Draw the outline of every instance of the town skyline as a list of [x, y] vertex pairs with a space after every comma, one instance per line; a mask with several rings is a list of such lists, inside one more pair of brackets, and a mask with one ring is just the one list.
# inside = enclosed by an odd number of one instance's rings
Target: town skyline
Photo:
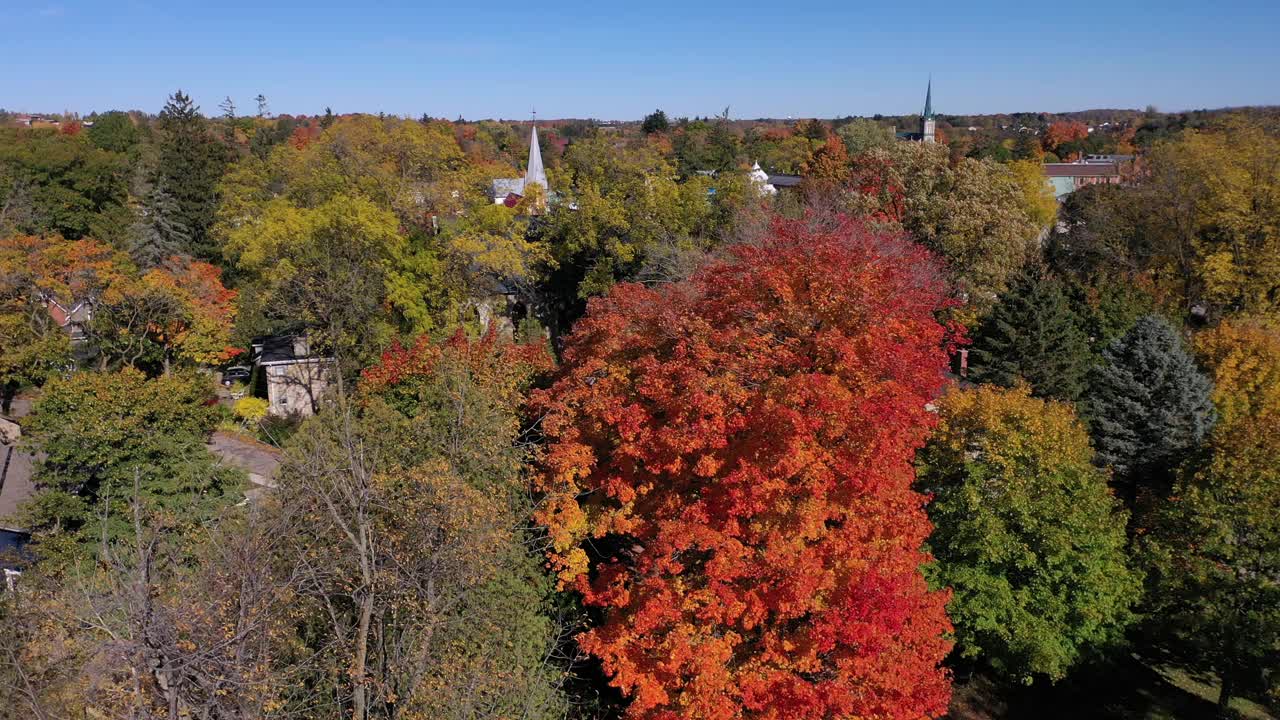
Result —
[[[302, 11], [283, 9], [101, 7], [79, 2], [15, 8], [3, 13], [12, 33], [10, 71], [0, 78], [0, 106], [20, 112], [158, 111], [168, 94], [180, 86], [210, 115], [227, 95], [245, 109], [259, 93], [269, 98], [273, 114], [307, 115], [357, 112], [475, 118], [524, 118], [534, 106], [557, 118], [637, 119], [660, 106], [674, 117], [715, 115], [728, 105], [734, 118], [829, 117], [918, 114], [926, 81], [934, 77], [936, 110], [943, 114], [1058, 113], [1100, 108], [1156, 107], [1165, 112], [1280, 103], [1267, 69], [1280, 65], [1280, 51], [1269, 40], [1280, 25], [1280, 7], [1254, 0], [1236, 0], [1214, 8], [1179, 2], [1157, 16], [1089, 1], [1063, 16], [1014, 17], [995, 3], [979, 2], [961, 9], [926, 2], [908, 14], [885, 8], [732, 9], [717, 3], [686, 9], [660, 3], [622, 10], [567, 6], [553, 13], [487, 8], [381, 8], [375, 13], [336, 9]], [[78, 42], [67, 51], [51, 52], [70, 33]]]

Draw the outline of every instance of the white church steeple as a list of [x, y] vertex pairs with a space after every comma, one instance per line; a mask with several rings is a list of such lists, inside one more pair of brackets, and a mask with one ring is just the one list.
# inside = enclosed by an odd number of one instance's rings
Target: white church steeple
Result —
[[532, 129], [530, 143], [529, 158], [524, 183], [525, 188], [532, 183], [541, 184], [544, 194], [548, 189], [548, 183], [544, 168], [535, 124]]

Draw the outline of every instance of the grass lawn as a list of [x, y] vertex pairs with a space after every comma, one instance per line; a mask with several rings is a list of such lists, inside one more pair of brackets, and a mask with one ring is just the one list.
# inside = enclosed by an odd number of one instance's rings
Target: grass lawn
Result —
[[[1088, 718], [1123, 720], [1215, 720], [1218, 691], [1217, 676], [1196, 674], [1149, 658], [1134, 655], [1120, 661], [1080, 669], [1071, 677], [1056, 685], [1041, 683], [1025, 688], [1003, 688], [987, 677], [975, 674], [970, 680], [957, 679], [950, 715], [951, 720], [1076, 720]], [[1249, 720], [1280, 720], [1263, 705], [1237, 696], [1230, 705], [1239, 717]]]

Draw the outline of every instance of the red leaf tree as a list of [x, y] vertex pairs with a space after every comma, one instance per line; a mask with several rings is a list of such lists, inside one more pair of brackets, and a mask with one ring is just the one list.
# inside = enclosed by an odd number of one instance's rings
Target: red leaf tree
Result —
[[929, 559], [920, 547], [930, 531], [922, 496], [912, 491], [914, 454], [935, 421], [925, 407], [942, 386], [952, 335], [934, 319], [948, 296], [935, 258], [901, 236], [879, 235], [846, 218], [833, 228], [818, 231], [799, 221], [778, 221], [764, 242], [735, 248], [731, 259], [707, 268], [688, 282], [652, 289], [628, 283], [593, 301], [567, 342], [562, 373], [552, 387], [532, 398], [548, 441], [539, 483], [546, 497], [539, 519], [549, 528], [551, 567], [591, 605], [602, 609], [602, 622], [579, 638], [582, 648], [599, 658], [612, 683], [632, 699], [627, 717], [658, 720], [754, 718], [783, 720], [863, 717], [905, 720], [940, 715], [950, 699], [949, 678], [939, 664], [949, 650], [946, 592], [930, 592], [918, 568]]

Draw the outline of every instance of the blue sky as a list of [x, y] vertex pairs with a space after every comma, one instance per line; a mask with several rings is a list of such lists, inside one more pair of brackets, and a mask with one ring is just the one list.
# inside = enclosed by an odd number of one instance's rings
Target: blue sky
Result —
[[659, 106], [673, 116], [717, 114], [728, 105], [733, 118], [919, 113], [927, 76], [934, 75], [934, 108], [941, 113], [975, 113], [1156, 106], [1164, 110], [1280, 103], [1280, 0], [995, 2], [989, 0], [858, 3], [634, 0], [590, 2], [310, 3], [305, 5], [59, 0], [0, 0], [0, 108], [25, 111], [159, 110], [167, 94], [181, 86], [211, 115], [227, 94], [246, 112], [259, 92], [267, 96], [274, 113], [373, 112], [415, 116], [526, 117], [534, 106], [543, 117], [637, 118]]

